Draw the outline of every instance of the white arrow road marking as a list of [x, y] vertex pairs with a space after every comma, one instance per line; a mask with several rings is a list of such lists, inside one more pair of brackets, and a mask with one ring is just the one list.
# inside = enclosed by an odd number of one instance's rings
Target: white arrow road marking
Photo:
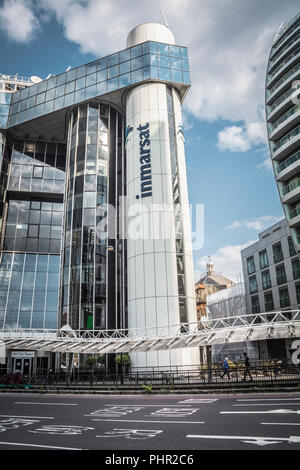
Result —
[[213, 435], [188, 435], [185, 437], [189, 438], [212, 439], [239, 440], [242, 442], [262, 446], [270, 444], [277, 444], [285, 442], [294, 443], [300, 443], [300, 436], [291, 436], [288, 438], [266, 437], [239, 436]]
[[300, 410], [294, 410], [278, 409], [278, 410], [258, 411], [221, 411], [220, 414], [300, 414]]

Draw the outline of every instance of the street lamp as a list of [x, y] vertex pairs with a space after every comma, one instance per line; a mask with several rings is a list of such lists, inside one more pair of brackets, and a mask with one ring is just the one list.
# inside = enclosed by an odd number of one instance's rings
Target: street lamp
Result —
[[[120, 325], [123, 330], [124, 324], [124, 318], [123, 303], [122, 286], [123, 288], [122, 281], [122, 269], [121, 271], [122, 263], [122, 259], [121, 254], [118, 249], [110, 245], [109, 244], [106, 248], [107, 253], [108, 252], [113, 252], [117, 254], [120, 258], [120, 277], [119, 275], [120, 283]], [[121, 357], [121, 372], [122, 370], [121, 377], [121, 384], [123, 384], [123, 359], [122, 352], [120, 353]]]

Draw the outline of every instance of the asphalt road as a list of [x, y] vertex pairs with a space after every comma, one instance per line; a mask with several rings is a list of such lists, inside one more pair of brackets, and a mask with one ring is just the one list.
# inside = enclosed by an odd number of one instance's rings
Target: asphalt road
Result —
[[231, 450], [253, 449], [300, 450], [300, 394], [205, 395], [173, 396], [140, 396], [48, 395], [13, 393], [0, 395], [0, 450], [25, 449], [64, 449], [127, 450], [160, 450], [181, 451], [226, 449]]

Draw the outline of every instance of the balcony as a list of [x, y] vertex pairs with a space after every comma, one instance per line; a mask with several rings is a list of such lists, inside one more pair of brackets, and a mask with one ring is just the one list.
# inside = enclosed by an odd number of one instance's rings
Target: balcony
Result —
[[277, 181], [285, 181], [289, 179], [294, 175], [298, 173], [300, 165], [300, 151], [299, 151], [292, 155], [286, 160], [277, 166], [276, 171], [277, 177]]
[[273, 99], [275, 102], [275, 99], [279, 96], [280, 92], [285, 92], [286, 90], [290, 85], [293, 80], [297, 79], [300, 73], [300, 64], [297, 64], [286, 74], [279, 80], [276, 83], [271, 89], [267, 89], [267, 93], [266, 98], [267, 104], [273, 104]]
[[[295, 32], [296, 32], [300, 29], [300, 25], [298, 24], [296, 24], [291, 30], [290, 28], [289, 34], [285, 37], [281, 37], [283, 38], [279, 40], [274, 43], [278, 45], [274, 45], [271, 52], [271, 57], [275, 57], [274, 56], [288, 40], [294, 36]], [[288, 29], [289, 27], [289, 23], [280, 34], [280, 36], [279, 37], [283, 35]], [[293, 17], [292, 23], [297, 21], [299, 19], [300, 15], [299, 13], [294, 19]]]
[[300, 105], [297, 104], [292, 107], [286, 112], [277, 119], [273, 124], [269, 124], [268, 126], [270, 134], [269, 135], [269, 139], [272, 140], [280, 138], [293, 127], [298, 123], [300, 116]]
[[277, 64], [279, 64], [282, 59], [295, 47], [297, 47], [298, 43], [300, 43], [300, 34], [296, 34], [298, 35], [291, 41], [281, 50], [281, 54], [275, 58], [277, 59], [275, 60], [269, 60], [268, 72], [271, 72]]
[[295, 149], [296, 149], [300, 142], [300, 125], [297, 126], [297, 127], [288, 133], [283, 137], [275, 143], [271, 142], [272, 155], [275, 160], [281, 158], [282, 158], [291, 151]]
[[289, 225], [293, 227], [298, 226], [300, 225], [300, 207], [296, 207], [298, 208], [292, 209], [289, 213]]
[[271, 86], [280, 76], [284, 71], [286, 69], [288, 69], [288, 65], [291, 66], [299, 59], [300, 55], [300, 49], [299, 47], [282, 62], [280, 64], [271, 74], [268, 74], [267, 79], [267, 86]]
[[291, 100], [291, 95], [295, 92], [295, 88], [290, 88], [283, 94], [274, 102], [272, 106], [268, 106], [267, 109], [267, 117], [268, 121], [276, 120], [281, 113], [285, 111], [289, 107]]
[[281, 190], [282, 202], [284, 204], [288, 203], [291, 204], [297, 202], [300, 198], [300, 178], [299, 176], [296, 180], [283, 187]]

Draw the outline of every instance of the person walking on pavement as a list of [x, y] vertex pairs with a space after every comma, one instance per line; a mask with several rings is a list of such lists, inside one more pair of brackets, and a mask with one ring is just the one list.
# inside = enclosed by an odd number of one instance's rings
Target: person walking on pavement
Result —
[[250, 361], [248, 356], [247, 353], [244, 352], [244, 364], [245, 368], [244, 373], [244, 377], [243, 381], [246, 382], [246, 378], [248, 374], [250, 377], [250, 381], [253, 381], [253, 379], [251, 375], [250, 368]]
[[225, 375], [229, 376], [228, 377], [229, 380], [230, 378], [229, 365], [228, 361], [228, 357], [224, 357], [226, 358], [224, 359], [222, 367], [223, 373], [221, 376], [221, 378], [224, 378]]

